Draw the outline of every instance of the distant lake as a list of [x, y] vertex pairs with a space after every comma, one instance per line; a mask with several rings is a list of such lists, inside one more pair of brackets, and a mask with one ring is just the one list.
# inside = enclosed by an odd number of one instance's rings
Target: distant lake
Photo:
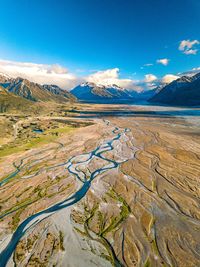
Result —
[[39, 133], [40, 134], [44, 132], [42, 129], [33, 129], [32, 132]]
[[[74, 113], [79, 114], [79, 117], [86, 118], [102, 117], [106, 116], [127, 117], [166, 117], [164, 118], [173, 117], [185, 117], [192, 116], [199, 117], [200, 115], [200, 109], [182, 109], [166, 107], [155, 107], [151, 109], [153, 110], [147, 110], [147, 106], [146, 105], [145, 110], [138, 110], [118, 109], [99, 111], [93, 111], [95, 110], [89, 111], [90, 110], [83, 111], [85, 110], [74, 110], [70, 112]], [[143, 107], [145, 106], [140, 106]]]

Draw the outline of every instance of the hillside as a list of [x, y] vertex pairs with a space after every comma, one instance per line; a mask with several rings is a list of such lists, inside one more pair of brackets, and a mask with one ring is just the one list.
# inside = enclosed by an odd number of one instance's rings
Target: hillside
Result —
[[9, 92], [19, 96], [35, 102], [40, 101], [47, 102], [45, 101], [58, 102], [75, 101], [75, 97], [68, 92], [67, 92], [63, 90], [57, 86], [51, 85], [43, 85], [45, 86], [35, 83], [28, 81], [30, 80], [24, 79], [19, 77], [15, 79], [13, 78], [9, 78], [3, 75], [0, 75], [0, 85], [6, 89]]
[[26, 111], [30, 112], [33, 108], [34, 103], [28, 100], [16, 95], [11, 93], [7, 91], [4, 87], [0, 86], [0, 113], [13, 112], [18, 111]]
[[197, 74], [193, 76], [183, 76], [180, 78], [163, 87], [158, 93], [149, 100], [149, 102], [165, 104], [171, 105], [186, 106], [196, 106], [200, 105], [200, 73]]

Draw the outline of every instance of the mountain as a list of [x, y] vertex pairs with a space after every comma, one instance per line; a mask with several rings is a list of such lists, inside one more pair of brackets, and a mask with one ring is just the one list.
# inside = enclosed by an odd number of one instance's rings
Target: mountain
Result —
[[165, 104], [171, 105], [188, 106], [195, 106], [200, 105], [200, 73], [195, 74], [197, 75], [191, 76], [183, 76], [165, 86], [159, 91], [153, 97], [149, 99], [149, 102]]
[[138, 91], [132, 91], [132, 95], [134, 96], [136, 104], [137, 103], [139, 103], [143, 101], [146, 101], [154, 96], [158, 89], [156, 88], [154, 89], [150, 89], [137, 92]]
[[2, 86], [0, 86], [0, 113], [10, 112], [19, 111], [31, 111], [33, 106], [33, 105], [30, 101], [26, 99], [9, 92]]
[[71, 93], [76, 96], [78, 100], [85, 102], [102, 103], [117, 103], [132, 102], [134, 101], [134, 97], [129, 90], [120, 87], [116, 85], [114, 85], [106, 86], [93, 83], [85, 82], [87, 83], [83, 83], [80, 85], [71, 90], [70, 93]]
[[13, 79], [7, 75], [0, 72], [0, 84], [4, 84], [9, 82]]
[[44, 85], [44, 86], [19, 77], [15, 79], [0, 75], [0, 85], [6, 89], [7, 91], [19, 96], [35, 102], [40, 101], [46, 102], [47, 101], [63, 102], [70, 101], [75, 101], [75, 97], [69, 93], [54, 85]]
[[72, 94], [76, 96], [78, 100], [85, 102], [100, 103], [136, 103], [148, 100], [150, 98], [155, 94], [155, 90], [154, 89], [150, 90], [144, 90], [139, 92], [135, 90], [122, 88], [116, 85], [112, 85], [106, 86], [93, 83], [86, 82], [76, 87], [70, 91]]
[[46, 90], [59, 97], [63, 97], [68, 99], [71, 100], [76, 100], [76, 97], [69, 92], [65, 90], [62, 89], [56, 85], [49, 85], [45, 84], [44, 86], [43, 84], [43, 88]]

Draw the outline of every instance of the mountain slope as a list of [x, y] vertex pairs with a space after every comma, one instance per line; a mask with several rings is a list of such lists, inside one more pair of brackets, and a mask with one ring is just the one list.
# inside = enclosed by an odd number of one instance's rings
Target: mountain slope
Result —
[[74, 95], [81, 101], [99, 103], [115, 103], [131, 102], [135, 99], [134, 98], [129, 91], [120, 87], [116, 85], [107, 86], [101, 85], [97, 85], [93, 83], [84, 83], [80, 85], [71, 90], [70, 92]]
[[11, 78], [9, 76], [2, 73], [0, 73], [0, 83], [5, 83], [11, 80]]
[[28, 100], [14, 94], [7, 91], [4, 87], [0, 86], [0, 113], [10, 112], [19, 111], [29, 111], [32, 109], [33, 103]]
[[70, 100], [74, 100], [74, 101], [76, 100], [75, 96], [71, 94], [71, 93], [67, 91], [62, 89], [56, 85], [49, 85], [45, 84], [44, 86], [43, 84], [43, 88], [48, 91], [54, 95], [58, 97], [62, 97], [66, 98]]
[[4, 77], [5, 76], [0, 75], [0, 85], [4, 87], [7, 91], [24, 98], [28, 99], [28, 100], [37, 102], [38, 101], [45, 101], [43, 102], [50, 101], [59, 102], [74, 101], [75, 97], [68, 92], [65, 91], [61, 89], [57, 86], [51, 85], [45, 85], [43, 86], [39, 84], [31, 82], [30, 81], [26, 79], [20, 78], [13, 79]]
[[149, 100], [149, 102], [166, 104], [173, 105], [178, 105], [193, 106], [200, 105], [200, 73], [199, 73], [195, 75], [191, 77], [192, 76], [183, 76], [180, 78], [163, 87], [158, 93]]

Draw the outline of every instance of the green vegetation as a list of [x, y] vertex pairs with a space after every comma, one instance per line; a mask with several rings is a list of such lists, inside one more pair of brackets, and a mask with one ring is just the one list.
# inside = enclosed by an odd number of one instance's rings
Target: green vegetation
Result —
[[28, 150], [35, 147], [53, 142], [58, 138], [59, 134], [64, 133], [69, 133], [73, 128], [69, 126], [64, 126], [64, 127], [56, 129], [52, 129], [48, 130], [44, 133], [39, 136], [34, 137], [36, 138], [31, 138], [27, 140], [23, 140], [22, 144], [19, 139], [18, 142], [17, 142], [6, 145], [1, 148], [0, 149], [0, 157], [3, 157], [12, 154]]
[[[108, 218], [108, 214], [104, 215], [99, 209], [99, 203], [94, 203], [93, 207], [89, 209], [89, 206], [85, 204], [84, 207], [84, 214], [81, 216], [73, 213], [73, 217], [74, 221], [84, 225], [84, 232], [77, 228], [74, 229], [83, 236], [87, 236], [89, 239], [94, 240], [104, 246], [108, 254], [102, 253], [101, 256], [102, 257], [110, 262], [114, 266], [122, 266], [122, 265], [115, 254], [111, 245], [107, 239], [107, 234], [116, 231], [121, 223], [128, 217], [131, 211], [129, 206], [125, 200], [121, 195], [117, 194], [113, 188], [105, 195], [108, 195], [104, 197], [106, 203], [110, 203], [109, 198], [115, 201], [116, 204], [120, 204], [120, 212], [116, 216]], [[91, 248], [91, 252], [93, 252], [93, 248]]]
[[[121, 223], [127, 218], [131, 211], [130, 207], [129, 207], [124, 198], [117, 194], [114, 190], [115, 189], [111, 189], [107, 194], [112, 198], [115, 200], [120, 202], [121, 204], [120, 211], [120, 215], [119, 217], [115, 217], [111, 218], [111, 220], [110, 225], [103, 229], [103, 230], [100, 234], [101, 236], [105, 236], [108, 233], [117, 228], [120, 223]], [[103, 222], [103, 218], [101, 215], [101, 219]]]
[[60, 247], [60, 249], [63, 251], [65, 251], [64, 244], [64, 236], [62, 232], [63, 231], [59, 231]]
[[13, 112], [17, 113], [22, 112], [30, 112], [33, 108], [34, 110], [34, 106], [32, 102], [19, 96], [16, 96], [15, 94], [7, 92], [4, 88], [0, 86], [0, 113]]
[[24, 207], [17, 211], [16, 213], [12, 218], [12, 231], [16, 230], [16, 228], [17, 228], [20, 221], [20, 216], [24, 209], [25, 209], [25, 205]]
[[[57, 178], [53, 180], [49, 179], [36, 187], [31, 191], [30, 192], [28, 196], [20, 201], [17, 200], [16, 204], [14, 205], [10, 208], [0, 213], [0, 216], [4, 216], [5, 214], [10, 213], [16, 212], [12, 218], [12, 223], [11, 221], [13, 231], [16, 229], [20, 221], [20, 216], [21, 214], [24, 210], [28, 206], [36, 202], [41, 199], [46, 198], [50, 198], [58, 194], [58, 192], [53, 193], [48, 193], [48, 189], [55, 185], [56, 183], [56, 185], [63, 179], [65, 179], [65, 176], [61, 177], [57, 177]], [[20, 193], [19, 193], [17, 197], [19, 198], [21, 196], [26, 192], [32, 188], [31, 186], [25, 189]], [[70, 187], [70, 183], [69, 185], [64, 186], [59, 192], [60, 193], [64, 192], [66, 190]], [[7, 200], [0, 202], [0, 204], [6, 201]]]
[[17, 199], [18, 198], [30, 189], [32, 188], [32, 186], [28, 186], [30, 187], [25, 188], [20, 194], [16, 195]]
[[[68, 189], [68, 187], [69, 189], [71, 185], [69, 184], [67, 185], [60, 190], [59, 189], [59, 193], [61, 193]], [[58, 194], [58, 192], [53, 193], [49, 194], [48, 193], [47, 197], [50, 198]]]
[[74, 226], [74, 230], [75, 230], [80, 234], [85, 237], [86, 236], [88, 235], [83, 231], [82, 232], [79, 228], [75, 227]]
[[144, 265], [144, 267], [151, 267], [151, 264], [149, 259], [147, 259]]

